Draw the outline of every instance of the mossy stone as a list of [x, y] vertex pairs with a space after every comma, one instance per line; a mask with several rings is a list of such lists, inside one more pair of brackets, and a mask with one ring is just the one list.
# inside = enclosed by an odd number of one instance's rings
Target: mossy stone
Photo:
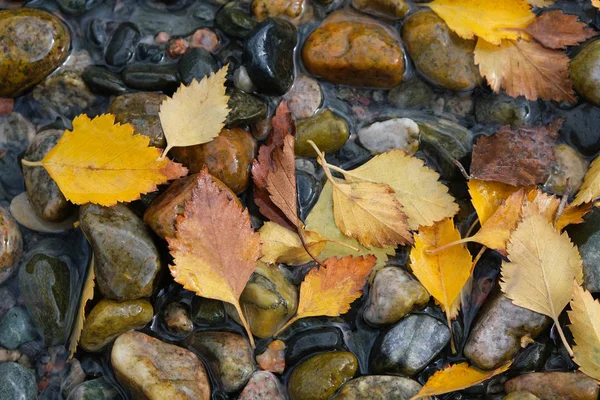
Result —
[[297, 156], [306, 157], [317, 157], [315, 150], [307, 141], [312, 140], [322, 152], [329, 153], [335, 152], [341, 148], [347, 140], [349, 136], [349, 130], [348, 125], [344, 119], [336, 115], [328, 109], [325, 110], [309, 118], [298, 121], [296, 135], [295, 152]]

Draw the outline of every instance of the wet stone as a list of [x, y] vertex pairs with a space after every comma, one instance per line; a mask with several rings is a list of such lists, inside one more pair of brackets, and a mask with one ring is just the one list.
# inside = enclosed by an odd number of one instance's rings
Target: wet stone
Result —
[[408, 378], [396, 376], [373, 375], [371, 376], [364, 376], [350, 380], [332, 397], [332, 400], [387, 400], [391, 399], [398, 400], [408, 400], [415, 396], [421, 388], [420, 384], [413, 380]]
[[268, 18], [251, 31], [244, 44], [244, 62], [250, 78], [259, 90], [267, 94], [284, 95], [291, 87], [294, 80], [294, 48], [297, 42], [297, 32], [295, 26], [286, 20]]
[[37, 399], [37, 391], [36, 378], [33, 371], [13, 362], [8, 362], [0, 364], [0, 398], [5, 399], [33, 400]]
[[314, 115], [321, 105], [323, 101], [323, 94], [318, 81], [306, 75], [299, 75], [296, 79], [292, 88], [285, 96], [289, 108], [294, 117], [298, 119], [308, 118]]
[[564, 194], [569, 188], [569, 193], [576, 193], [583, 182], [584, 177], [588, 169], [589, 163], [576, 149], [564, 144], [558, 144], [553, 151], [556, 158], [556, 162], [550, 167], [550, 174], [544, 185], [544, 188], [560, 196]]
[[301, 220], [304, 219], [318, 200], [321, 189], [321, 182], [312, 174], [302, 170], [296, 170], [296, 181], [298, 196], [298, 208]]
[[341, 148], [347, 140], [349, 136], [349, 130], [348, 125], [344, 119], [336, 115], [328, 109], [326, 109], [309, 118], [297, 121], [296, 133], [295, 154], [298, 156], [315, 158], [316, 154], [313, 147], [307, 141], [312, 140], [322, 152], [329, 153], [335, 152]]
[[91, 203], [80, 207], [80, 219], [81, 227], [90, 241], [95, 255], [95, 262], [96, 282], [101, 293], [106, 297], [112, 300], [122, 301], [148, 297], [152, 294], [154, 281], [161, 267], [160, 257], [157, 249], [143, 223], [135, 214], [124, 205], [120, 204], [112, 207], [102, 207]]
[[4, 115], [0, 115], [0, 150], [6, 150], [9, 146], [13, 147], [19, 152], [26, 149], [30, 141], [35, 137], [36, 131], [32, 123], [30, 122], [19, 113], [15, 112]]
[[285, 389], [274, 374], [266, 371], [256, 371], [252, 376], [239, 396], [238, 400], [261, 400], [265, 399], [272, 400], [283, 400], [287, 399]]
[[522, 97], [514, 98], [505, 95], [489, 94], [479, 94], [475, 99], [475, 117], [478, 122], [483, 123], [495, 123], [503, 125], [510, 125], [514, 128], [533, 125], [539, 122], [541, 115], [539, 104], [536, 102], [528, 101]]
[[358, 10], [371, 14], [375, 16], [380, 16], [390, 18], [403, 18], [409, 10], [408, 4], [403, 0], [352, 0], [352, 6]]
[[331, 13], [307, 39], [302, 50], [302, 58], [305, 66], [309, 72], [322, 77], [330, 82], [351, 85], [391, 88], [401, 83], [404, 70], [404, 56], [397, 34], [389, 27], [373, 19], [343, 10]]
[[16, 305], [16, 300], [15, 296], [9, 288], [0, 286], [0, 319], [11, 309]]
[[80, 384], [73, 389], [67, 398], [67, 400], [122, 400], [123, 398], [114, 385], [113, 385], [104, 378], [98, 378], [96, 379], [87, 381]]
[[304, 0], [253, 0], [251, 7], [252, 12], [259, 22], [269, 17], [276, 17], [280, 16], [290, 18], [288, 19], [293, 19], [297, 17], [302, 13]]
[[397, 322], [407, 314], [417, 308], [423, 307], [428, 303], [430, 296], [426, 289], [422, 286], [420, 282], [405, 271], [396, 267], [387, 267], [378, 271], [370, 289], [366, 307], [363, 315], [366, 321], [374, 325], [383, 324], [391, 324]]
[[117, 380], [134, 394], [134, 398], [154, 400], [174, 399], [191, 400], [208, 400], [210, 396], [210, 385], [207, 374], [202, 363], [192, 352], [180, 347], [165, 343], [139, 332], [132, 331], [123, 334], [117, 338], [111, 352], [111, 361]]
[[206, 50], [198, 47], [190, 49], [184, 54], [179, 63], [179, 73], [181, 80], [185, 85], [189, 85], [194, 79], [200, 81], [204, 78], [217, 71], [218, 67], [212, 55]]
[[600, 293], [600, 259], [599, 255], [600, 243], [600, 213], [597, 209], [593, 209], [584, 219], [586, 221], [582, 224], [570, 226], [568, 230], [569, 235], [574, 244], [578, 247], [583, 263], [583, 269], [584, 285], [587, 290], [593, 293]]
[[251, 93], [256, 90], [256, 88], [253, 83], [249, 77], [246, 69], [244, 66], [240, 66], [234, 71], [233, 78], [234, 86], [242, 91], [247, 93]]
[[266, 350], [262, 353], [256, 356], [256, 360], [259, 367], [263, 370], [280, 374], [285, 370], [285, 352], [286, 346], [284, 342], [280, 340], [273, 340], [268, 346]]
[[239, 90], [232, 90], [228, 104], [230, 111], [226, 120], [227, 126], [231, 127], [247, 125], [263, 120], [267, 117], [267, 105], [257, 97]]
[[[73, 212], [73, 205], [68, 202], [56, 184], [44, 168], [23, 166], [23, 171], [25, 184], [30, 201], [38, 215], [44, 219], [53, 222], [59, 222], [66, 219]], [[41, 161], [45, 156], [56, 144], [62, 136], [63, 131], [59, 130], [49, 130], [38, 133], [31, 142], [23, 158], [29, 161]]]
[[290, 340], [286, 340], [287, 349], [286, 350], [286, 361], [289, 366], [295, 364], [304, 357], [312, 354], [325, 351], [338, 349], [342, 347], [344, 342], [341, 331], [334, 327], [326, 327], [326, 328], [310, 330], [299, 333], [293, 336]]
[[534, 373], [522, 375], [507, 381], [504, 386], [507, 393], [519, 391], [525, 391], [545, 400], [597, 400], [600, 391], [597, 382], [583, 373], [563, 372], [548, 372], [544, 373]]
[[161, 65], [147, 64], [129, 64], [122, 72], [122, 77], [127, 86], [135, 89], [147, 91], [161, 91], [167, 93], [173, 93], [179, 86], [178, 68], [177, 64], [170, 65], [168, 64]]
[[105, 60], [107, 64], [114, 66], [123, 66], [133, 59], [136, 47], [141, 37], [141, 34], [138, 27], [134, 24], [129, 22], [124, 22], [119, 25], [108, 43], [105, 54]]
[[417, 78], [414, 78], [408, 81], [403, 81], [402, 83], [391, 90], [388, 95], [388, 101], [397, 108], [404, 109], [415, 109], [424, 108], [430, 104], [434, 99], [435, 95], [432, 88], [428, 84]]
[[30, 317], [26, 310], [20, 307], [14, 307], [5, 314], [0, 321], [0, 346], [10, 350], [18, 348], [19, 346], [36, 338], [37, 334]]
[[184, 304], [173, 302], [166, 306], [163, 312], [163, 317], [168, 330], [177, 335], [184, 335], [193, 331], [194, 327], [187, 308]]
[[581, 50], [571, 61], [569, 67], [569, 71], [574, 87], [578, 94], [586, 100], [596, 105], [600, 105], [600, 78], [597, 72], [597, 66], [600, 61], [600, 41], [592, 41]]
[[80, 346], [87, 351], [96, 352], [101, 350], [126, 331], [143, 328], [153, 318], [153, 309], [151, 304], [146, 300], [132, 300], [120, 302], [102, 299], [91, 311], [86, 318], [81, 335]]
[[65, 12], [72, 15], [79, 15], [91, 9], [100, 4], [103, 0], [57, 0], [59, 7]]
[[220, 9], [215, 18], [215, 25], [229, 36], [238, 39], [245, 39], [252, 30], [256, 27], [257, 23], [252, 17], [238, 6], [236, 2], [230, 2]]
[[495, 369], [514, 358], [521, 348], [521, 338], [528, 335], [533, 339], [549, 326], [551, 320], [545, 316], [515, 305], [502, 294], [498, 293], [495, 297], [489, 299], [484, 307], [479, 313], [477, 321], [473, 327], [464, 349], [465, 356], [478, 367], [485, 370]]
[[192, 301], [192, 312], [191, 316], [193, 321], [198, 324], [207, 325], [217, 325], [225, 321], [225, 312], [223, 304], [221, 301], [199, 297], [196, 295]]
[[191, 346], [195, 350], [208, 361], [209, 367], [226, 392], [234, 392], [242, 389], [256, 369], [252, 356], [252, 351], [248, 342], [245, 338], [238, 334], [227, 332], [197, 332], [188, 337], [185, 342], [187, 346]]
[[337, 351], [327, 353], [317, 354], [300, 363], [293, 371], [288, 382], [288, 392], [291, 400], [325, 400], [330, 398], [344, 382], [352, 378], [355, 374], [358, 368], [358, 361], [352, 353], [348, 352]]
[[134, 127], [135, 132], [149, 137], [151, 146], [165, 148], [166, 142], [158, 114], [162, 102], [168, 98], [166, 95], [157, 93], [129, 93], [116, 97], [112, 102], [107, 112], [115, 114], [115, 122], [122, 124], [129, 123]]
[[418, 315], [412, 314], [401, 320], [388, 331], [382, 334], [373, 349], [370, 362], [373, 370], [378, 373], [388, 372], [393, 373], [400, 373], [411, 377], [423, 369], [428, 364], [447, 346], [450, 340], [450, 332], [444, 323], [428, 315]]
[[474, 62], [473, 52], [475, 47], [475, 41], [462, 39], [447, 26], [444, 21], [432, 11], [420, 11], [407, 18], [402, 29], [402, 37], [406, 45], [408, 52], [418, 71], [433, 83], [447, 89], [456, 91], [473, 89], [481, 83], [481, 77], [477, 67]]
[[0, 206], [0, 285], [6, 281], [16, 273], [23, 250], [23, 239], [19, 228], [16, 222], [9, 212], [4, 208]]
[[513, 392], [508, 394], [507, 396], [503, 397], [503, 400], [541, 400], [536, 396], [534, 395], [529, 392], [521, 391], [516, 391], [518, 392]]
[[370, 151], [375, 154], [387, 152], [393, 150], [402, 150], [409, 154], [413, 154], [417, 151], [419, 144], [419, 127], [414, 121], [408, 118], [399, 118], [374, 123], [359, 130], [358, 135], [358, 139], [363, 146]]
[[85, 69], [82, 75], [82, 79], [92, 92], [106, 96], [117, 95], [124, 94], [127, 90], [127, 88], [121, 79], [120, 76], [101, 66], [90, 65]]
[[55, 16], [45, 11], [29, 8], [16, 8], [9, 10], [0, 10], [0, 41], [3, 45], [3, 52], [0, 58], [0, 97], [15, 97], [40, 82], [63, 62], [67, 58], [70, 45], [70, 35], [66, 26]]

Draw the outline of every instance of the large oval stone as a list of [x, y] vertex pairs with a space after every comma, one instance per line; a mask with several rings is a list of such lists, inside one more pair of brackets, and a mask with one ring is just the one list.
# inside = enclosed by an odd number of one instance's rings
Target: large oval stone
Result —
[[2, 46], [0, 58], [0, 97], [15, 97], [41, 81], [62, 63], [66, 59], [70, 45], [70, 35], [66, 26], [56, 17], [48, 12], [31, 8], [17, 8], [9, 10], [0, 10], [0, 42]]
[[210, 396], [210, 386], [205, 368], [202, 363], [192, 352], [177, 346], [166, 343], [139, 332], [132, 331], [123, 334], [117, 338], [112, 349], [111, 356], [112, 365], [117, 379], [122, 385], [132, 391], [135, 399], [162, 400], [168, 399], [195, 400], [208, 400]]
[[408, 378], [397, 376], [375, 375], [364, 376], [350, 380], [336, 393], [332, 400], [361, 400], [365, 399], [374, 400], [386, 400], [390, 399], [399, 400], [409, 400], [419, 392], [421, 385], [417, 382]]
[[578, 94], [586, 100], [596, 105], [600, 105], [600, 41], [596, 40], [585, 46], [571, 61], [569, 67], [570, 76], [573, 82], [573, 85]]
[[150, 296], [153, 291], [153, 283], [161, 267], [161, 260], [157, 249], [145, 227], [144, 223], [128, 208], [121, 204], [111, 207], [103, 207], [93, 204], [86, 204], [80, 208], [80, 219], [81, 227], [90, 241], [95, 257], [96, 278], [99, 289], [104, 296], [110, 299], [119, 301], [136, 299]]
[[418, 71], [432, 82], [446, 89], [458, 91], [463, 90], [471, 90], [480, 84], [481, 78], [479, 71], [474, 62], [474, 55], [475, 41], [463, 39], [449, 29], [445, 22], [432, 11], [421, 11], [408, 17], [403, 26], [402, 37], [409, 53]]
[[33, 371], [14, 362], [0, 363], [0, 399], [23, 400], [30, 400], [37, 399], [37, 392], [36, 377]]
[[405, 69], [403, 52], [399, 42], [399, 37], [391, 28], [373, 19], [345, 10], [332, 13], [321, 24], [307, 39], [302, 51], [302, 59], [307, 70], [313, 74], [318, 75], [331, 82], [350, 85], [391, 88], [401, 83], [403, 74]]

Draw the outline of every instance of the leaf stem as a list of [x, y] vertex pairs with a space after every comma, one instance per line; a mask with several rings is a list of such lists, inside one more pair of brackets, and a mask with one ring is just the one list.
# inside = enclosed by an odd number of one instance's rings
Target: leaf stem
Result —
[[297, 233], [298, 235], [302, 245], [307, 254], [320, 266], [322, 265], [320, 261], [313, 255], [308, 246], [306, 242], [302, 233], [302, 229], [298, 226], [297, 227]]
[[167, 146], [164, 150], [159, 158], [160, 161], [164, 160], [166, 158], [167, 154], [173, 147], [168, 143], [167, 142]]
[[278, 336], [278, 335], [298, 320], [298, 316], [296, 315], [293, 317], [287, 322], [271, 336], [275, 337]]
[[240, 318], [241, 322], [247, 333], [252, 349], [255, 349], [256, 345], [251, 330], [239, 303], [238, 299], [235, 304], [233, 304], [236, 309]]
[[447, 249], [456, 245], [471, 242], [473, 241], [473, 237], [468, 237], [452, 242], [448, 243], [440, 247], [425, 251], [429, 254], [434, 254]]
[[30, 161], [23, 159], [21, 161], [24, 166], [34, 167], [39, 166], [43, 166], [43, 163], [40, 161]]
[[343, 242], [331, 239], [324, 239], [328, 241], [328, 242], [335, 243], [342, 246], [357, 252], [360, 252], [360, 249]]
[[573, 351], [567, 341], [561, 326], [557, 319], [555, 319], [554, 322], [557, 330], [562, 342], [571, 358], [575, 356], [574, 355]]
[[477, 224], [480, 222], [479, 218], [477, 218], [471, 225], [468, 230], [466, 234], [466, 237], [470, 237]]
[[486, 246], [483, 246], [474, 259], [472, 263], [471, 270], [470, 274], [472, 274], [477, 263], [480, 259], [487, 248]]
[[455, 355], [457, 352], [454, 340], [453, 330], [451, 324], [449, 308], [448, 307], [445, 311], [446, 317], [447, 322], [450, 333], [450, 341], [452, 354]]

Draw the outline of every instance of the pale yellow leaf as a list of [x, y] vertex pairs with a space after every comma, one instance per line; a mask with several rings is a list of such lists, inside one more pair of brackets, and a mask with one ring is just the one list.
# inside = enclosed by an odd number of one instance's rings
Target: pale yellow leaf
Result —
[[195, 78], [189, 86], [181, 85], [171, 98], [164, 101], [160, 106], [159, 115], [161, 123], [167, 142], [167, 146], [164, 155], [173, 147], [184, 147], [206, 143], [217, 137], [224, 126], [225, 120], [229, 112], [228, 105], [229, 96], [225, 94], [225, 82], [229, 63], [216, 72], [198, 82]]
[[600, 0], [592, 0], [592, 5], [597, 8], [600, 9]]
[[551, 223], [543, 215], [533, 214], [522, 220], [512, 235], [507, 247], [509, 262], [503, 261], [501, 269], [502, 278], [500, 284], [502, 291], [517, 305], [548, 316], [558, 324], [558, 317], [571, 298], [573, 279], [581, 283], [583, 278], [581, 258], [577, 249], [571, 242], [567, 234], [557, 232]]
[[77, 349], [82, 332], [85, 320], [85, 309], [88, 301], [94, 297], [95, 277], [94, 256], [92, 256], [89, 269], [80, 298], [79, 305], [69, 342], [68, 349], [70, 353], [69, 360], [73, 357]]
[[[289, 230], [274, 222], [266, 221], [259, 231], [262, 243], [261, 249], [262, 253], [262, 261], [268, 263], [282, 263], [290, 265], [299, 265], [304, 264], [312, 260], [312, 259], [303, 246], [298, 234]], [[304, 240], [311, 253], [316, 257], [323, 249], [328, 241], [315, 232], [304, 230], [302, 232]]]
[[531, 6], [543, 8], [543, 7], [547, 7], [554, 4], [555, 0], [526, 0]]
[[579, 205], [585, 203], [591, 202], [600, 196], [600, 157], [597, 157], [591, 164], [588, 170], [585, 175], [583, 184], [581, 186], [572, 205]]
[[[458, 205], [454, 202], [454, 198], [448, 193], [448, 188], [439, 181], [439, 174], [424, 165], [422, 160], [410, 156], [399, 150], [394, 150], [375, 157], [360, 167], [348, 172], [365, 180], [387, 184], [392, 188], [398, 201], [402, 207], [402, 211], [407, 215], [410, 229], [415, 230], [422, 226], [431, 226], [435, 222], [454, 215], [458, 212]], [[349, 175], [345, 175], [347, 182], [354, 182], [359, 180]]]
[[500, 44], [501, 39], [517, 39], [524, 36], [522, 30], [535, 19], [535, 15], [531, 10], [531, 6], [524, 0], [498, 0], [494, 1], [486, 0], [436, 0], [428, 4], [430, 8], [440, 16], [452, 30], [464, 39], [472, 39], [476, 36], [494, 44]]
[[600, 380], [600, 303], [594, 299], [588, 291], [583, 289], [577, 282], [573, 282], [574, 287], [573, 298], [571, 302], [571, 310], [567, 312], [571, 323], [569, 326], [576, 344], [573, 349], [574, 355], [574, 360], [580, 367], [580, 371], [595, 379]]
[[456, 364], [439, 371], [432, 375], [418, 393], [409, 400], [415, 400], [427, 396], [434, 396], [452, 392], [466, 389], [489, 379], [508, 370], [510, 363], [491, 371], [482, 371], [464, 362], [465, 363]]
[[517, 191], [520, 188], [500, 182], [492, 181], [486, 181], [475, 179], [470, 179], [468, 182], [469, 193], [471, 197], [473, 206], [475, 209], [479, 218], [481, 225], [485, 224], [489, 217], [491, 217], [499, 206], [513, 193]]

